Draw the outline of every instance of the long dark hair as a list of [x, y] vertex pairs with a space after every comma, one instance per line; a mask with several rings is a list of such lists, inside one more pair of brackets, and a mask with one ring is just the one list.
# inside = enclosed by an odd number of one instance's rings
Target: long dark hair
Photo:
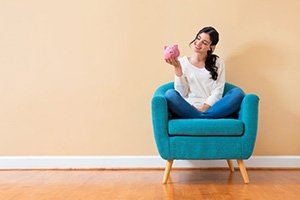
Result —
[[[215, 80], [218, 78], [218, 74], [217, 72], [218, 68], [216, 65], [216, 61], [218, 57], [218, 56], [214, 54], [212, 54], [213, 50], [212, 49], [207, 52], [207, 57], [205, 63], [205, 68], [209, 71], [211, 75], [213, 80]], [[192, 41], [191, 41], [189, 45], [193, 44], [194, 42], [198, 37], [201, 33], [205, 33], [209, 34], [211, 42], [211, 45], [215, 45], [218, 43], [219, 39], [219, 34], [216, 30], [215, 28], [208, 26], [210, 27], [205, 27], [198, 32], [194, 40]]]

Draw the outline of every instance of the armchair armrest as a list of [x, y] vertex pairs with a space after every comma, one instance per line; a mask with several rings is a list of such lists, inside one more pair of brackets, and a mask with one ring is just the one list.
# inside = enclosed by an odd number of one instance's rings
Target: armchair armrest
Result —
[[244, 123], [244, 133], [242, 137], [242, 155], [243, 159], [247, 159], [251, 156], [253, 151], [257, 133], [258, 121], [258, 112], [259, 98], [257, 95], [253, 94], [246, 94], [241, 104], [240, 110], [238, 114], [238, 118]]
[[170, 153], [169, 148], [168, 127], [168, 111], [167, 102], [164, 96], [165, 92], [169, 89], [173, 88], [173, 83], [169, 83], [159, 87], [155, 92], [152, 99], [152, 122], [156, 144], [157, 147], [160, 154], [162, 158], [167, 159], [168, 159]]

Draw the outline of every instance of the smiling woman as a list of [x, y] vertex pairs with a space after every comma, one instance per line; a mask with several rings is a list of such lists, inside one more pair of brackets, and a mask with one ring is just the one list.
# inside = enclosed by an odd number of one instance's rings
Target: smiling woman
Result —
[[183, 57], [178, 59], [170, 57], [165, 59], [166, 62], [174, 67], [175, 75], [174, 89], [171, 89], [166, 92], [165, 96], [167, 100], [169, 109], [174, 118], [218, 118], [227, 117], [237, 111], [245, 93], [239, 88], [235, 88], [229, 91], [222, 99], [225, 82], [225, 66], [222, 60], [216, 55], [213, 52], [219, 40], [219, 34], [214, 27], [203, 27], [197, 34], [194, 40], [189, 43], [193, 51], [192, 55]]
[[[190, 45], [194, 44], [192, 47], [194, 51], [200, 53], [205, 54], [205, 52], [207, 52], [207, 56], [205, 60], [204, 67], [209, 71], [211, 75], [213, 80], [216, 80], [218, 75], [217, 72], [218, 69], [215, 64], [218, 57], [217, 55], [212, 54], [216, 46], [219, 41], [219, 34], [214, 28], [210, 27], [206, 27], [199, 31], [199, 32], [194, 40], [190, 42]], [[196, 57], [191, 57], [190, 59], [191, 63], [192, 63], [197, 66], [197, 60], [191, 60]]]

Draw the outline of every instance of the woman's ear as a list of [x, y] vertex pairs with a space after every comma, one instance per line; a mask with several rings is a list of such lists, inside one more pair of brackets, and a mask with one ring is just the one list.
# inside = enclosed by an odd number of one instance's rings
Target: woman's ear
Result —
[[215, 45], [211, 45], [211, 48], [210, 46], [212, 53], [214, 51], [216, 46]]

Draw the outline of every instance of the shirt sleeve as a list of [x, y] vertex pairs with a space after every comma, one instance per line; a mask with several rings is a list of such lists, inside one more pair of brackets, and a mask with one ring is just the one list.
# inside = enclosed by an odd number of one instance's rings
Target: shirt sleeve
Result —
[[209, 105], [212, 106], [218, 101], [222, 98], [225, 84], [225, 65], [223, 61], [219, 59], [218, 60], [219, 64], [218, 71], [218, 77], [216, 81], [213, 84], [211, 95], [206, 99], [204, 103]]
[[184, 73], [180, 77], [175, 74], [175, 78], [174, 85], [175, 90], [179, 92], [182, 97], [187, 97], [189, 92], [189, 85], [188, 81], [186, 77], [186, 68], [185, 63], [183, 58], [180, 58], [178, 59], [181, 65], [182, 69], [182, 73]]
[[188, 87], [188, 82], [184, 74], [183, 75], [179, 77], [180, 76], [175, 75], [175, 79], [174, 86], [175, 90], [179, 92], [182, 97], [186, 97], [188, 96], [189, 86]]

